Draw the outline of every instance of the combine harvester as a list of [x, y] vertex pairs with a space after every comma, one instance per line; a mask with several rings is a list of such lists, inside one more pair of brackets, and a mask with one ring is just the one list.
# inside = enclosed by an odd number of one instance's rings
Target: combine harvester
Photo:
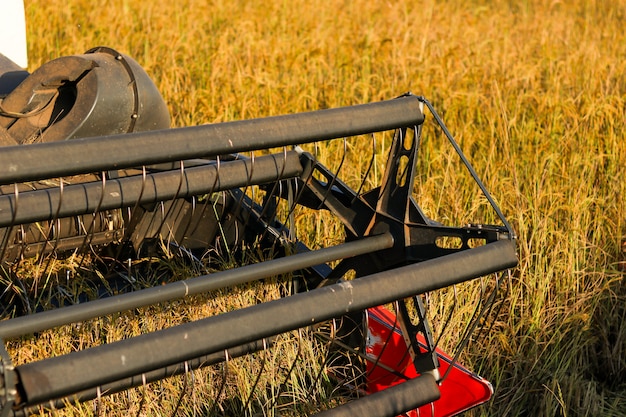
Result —
[[[452, 416], [489, 400], [491, 385], [456, 362], [459, 354], [480, 328], [487, 332], [506, 279], [501, 274], [517, 264], [513, 231], [428, 100], [409, 94], [388, 101], [265, 118], [171, 129], [167, 107], [151, 80], [133, 59], [103, 46], [83, 54], [55, 59], [29, 74], [6, 57], [1, 57], [0, 172], [0, 416], [22, 416], [93, 399], [208, 366], [217, 366], [230, 358], [273, 350], [277, 336], [311, 331], [326, 347], [319, 369], [342, 392], [320, 414], [338, 416]], [[6, 348], [7, 341], [19, 337], [35, 337], [44, 330], [221, 290], [235, 292], [246, 283], [268, 284], [276, 278], [284, 284], [281, 298], [95, 347], [17, 365]], [[420, 205], [420, 182], [432, 175], [428, 154], [420, 160], [420, 149], [426, 146], [423, 131], [439, 138], [455, 157], [454, 169], [466, 174], [478, 191], [470, 197], [485, 204], [477, 211], [497, 224], [448, 225], [431, 219]], [[205, 267], [208, 258], [236, 260], [237, 266], [151, 287], [136, 288], [133, 273], [142, 274], [141, 260], [173, 254], [184, 262]], [[467, 324], [450, 356], [438, 347], [454, 314], [467, 314]], [[279, 388], [270, 404], [257, 404], [262, 415], [296, 415], [292, 404], [281, 404]], [[92, 295], [68, 293], [63, 284], [80, 279], [94, 283]], [[461, 285], [474, 285], [474, 299], [450, 296]], [[81, 272], [51, 266], [68, 257], [79, 263]], [[343, 236], [324, 236], [320, 226], [337, 225]], [[27, 280], [24, 275], [34, 264], [45, 281]], [[435, 308], [431, 300], [443, 294], [451, 301]], [[356, 159], [364, 161], [362, 169], [348, 168]], [[299, 358], [283, 378], [286, 382]]]

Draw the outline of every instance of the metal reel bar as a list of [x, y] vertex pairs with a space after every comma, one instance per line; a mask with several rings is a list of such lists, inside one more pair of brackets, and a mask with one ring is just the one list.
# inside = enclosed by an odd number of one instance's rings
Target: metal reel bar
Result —
[[416, 96], [407, 96], [400, 98], [381, 102], [334, 109], [320, 110], [313, 112], [199, 126], [80, 139], [51, 143], [4, 147], [0, 155], [0, 185], [51, 178], [129, 168], [175, 161], [216, 156], [249, 151], [282, 147], [382, 131], [421, 124], [425, 120]]

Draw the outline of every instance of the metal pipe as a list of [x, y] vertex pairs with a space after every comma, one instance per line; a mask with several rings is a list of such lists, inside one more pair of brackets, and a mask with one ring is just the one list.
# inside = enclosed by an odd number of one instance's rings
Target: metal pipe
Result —
[[440, 398], [440, 392], [435, 378], [429, 374], [425, 374], [418, 377], [378, 392], [371, 394], [337, 407], [314, 415], [316, 417], [352, 417], [357, 416], [380, 417], [395, 417], [416, 409], [422, 406], [430, 403]]
[[515, 266], [517, 262], [514, 242], [506, 240], [493, 243], [415, 264], [375, 274], [227, 313], [105, 345], [16, 367], [24, 404], [36, 404], [132, 376], [261, 339], [317, 323], [352, 312], [445, 287]]
[[[226, 352], [219, 352], [195, 358], [184, 363], [174, 365], [158, 369], [139, 375], [117, 381], [94, 388], [80, 392], [68, 399], [59, 399], [43, 405], [28, 407], [13, 411], [12, 417], [24, 417], [35, 414], [41, 414], [41, 408], [53, 410], [58, 410], [64, 408], [69, 404], [83, 402], [95, 399], [99, 396], [106, 396], [163, 379], [178, 375], [182, 375], [190, 371], [214, 365], [226, 361]], [[271, 338], [266, 340], [261, 340], [228, 349], [227, 353], [229, 359], [236, 358], [272, 347], [275, 339]]]
[[67, 185], [62, 188], [52, 188], [23, 192], [17, 197], [19, 202], [16, 207], [16, 196], [11, 194], [0, 196], [0, 227], [50, 220], [55, 217], [66, 217], [92, 213], [97, 210], [107, 210], [133, 206], [138, 203], [145, 204], [177, 198], [182, 198], [256, 184], [262, 184], [299, 175], [302, 171], [298, 151], [290, 151], [283, 153], [257, 157], [253, 160], [245, 159], [205, 165], [176, 170], [146, 174], [145, 178], [141, 175], [107, 180], [103, 191], [102, 182], [95, 182]]
[[314, 251], [306, 252], [189, 279], [97, 300], [15, 318], [0, 322], [0, 340], [36, 332], [66, 324], [80, 322], [105, 315], [181, 298], [282, 274], [336, 260], [387, 249], [393, 246], [393, 237], [389, 234], [382, 234], [335, 246]]
[[421, 124], [424, 118], [419, 102], [415, 96], [406, 96], [392, 100], [333, 109], [256, 119], [155, 131], [150, 131], [27, 145], [3, 147], [0, 153], [0, 185], [95, 172], [135, 167], [159, 163], [280, 147], [382, 131]]

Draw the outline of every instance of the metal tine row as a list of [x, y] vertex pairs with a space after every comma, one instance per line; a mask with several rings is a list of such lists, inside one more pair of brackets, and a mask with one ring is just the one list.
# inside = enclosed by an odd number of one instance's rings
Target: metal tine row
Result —
[[[438, 383], [443, 384], [448, 377], [454, 366], [460, 359], [470, 343], [480, 343], [482, 339], [488, 336], [507, 297], [510, 287], [511, 272], [507, 269], [505, 272], [492, 274], [481, 278], [475, 282], [454, 285], [448, 288], [423, 294], [431, 324], [436, 314], [443, 318], [438, 323], [433, 330], [436, 334], [434, 348], [441, 348], [448, 352], [451, 357], [450, 365]], [[467, 293], [467, 288], [461, 290], [458, 286], [473, 286], [478, 293], [477, 297], [461, 301], [457, 295], [461, 292]], [[448, 292], [452, 293], [452, 302], [447, 302], [444, 310], [433, 305], [437, 297], [444, 298]], [[468, 316], [463, 329], [452, 329], [452, 322], [459, 319], [459, 313]], [[452, 347], [441, 345], [450, 343], [448, 339], [450, 332], [461, 335], [453, 337], [455, 341]]]
[[[251, 415], [276, 415], [298, 409], [301, 405], [294, 401], [294, 397], [307, 401], [312, 401], [316, 398], [357, 398], [364, 395], [363, 388], [359, 385], [365, 374], [358, 363], [352, 363], [350, 357], [358, 357], [364, 353], [348, 348], [343, 353], [337, 349], [345, 347], [337, 337], [339, 323], [335, 320], [331, 320], [323, 328], [299, 329], [291, 332], [281, 345], [287, 345], [294, 355], [285, 366], [281, 366], [272, 370], [272, 376], [267, 376], [262, 382], [262, 376], [269, 371], [268, 361], [271, 355], [280, 355], [284, 352], [275, 352], [275, 340], [263, 339], [257, 343], [259, 350], [246, 358], [260, 362], [247, 395], [242, 395], [242, 400], [227, 404], [232, 391], [230, 374], [238, 365], [234, 363], [241, 353], [235, 351], [225, 350], [220, 357], [218, 365], [213, 361], [198, 363], [183, 362], [176, 372], [183, 384], [178, 390], [175, 404], [169, 415], [174, 416], [179, 415], [182, 404], [186, 403], [185, 410], [193, 409], [192, 414], [187, 411], [183, 415], [197, 415], [201, 409], [201, 415], [216, 416], [232, 413], [244, 416]], [[128, 405], [136, 408], [136, 416], [145, 415], [151, 391], [149, 384], [153, 383], [153, 375], [143, 374], [135, 378], [135, 386], [139, 400], [128, 392]], [[103, 400], [110, 392], [110, 386], [97, 387], [91, 395], [93, 411], [95, 416], [107, 415], [112, 402]], [[52, 414], [72, 404], [66, 400], [58, 400], [44, 405], [23, 410], [15, 415], [30, 415], [34, 413], [48, 412]], [[201, 393], [196, 394], [197, 384], [206, 385], [207, 374], [199, 374], [207, 366], [215, 393], [208, 405]], [[304, 347], [312, 337], [319, 339], [322, 351], [314, 358], [310, 353], [305, 354]], [[332, 391], [321, 392], [328, 389], [323, 382], [325, 375], [329, 375], [341, 383]], [[314, 369], [313, 373], [303, 378], [303, 367]], [[109, 411], [121, 412], [118, 401], [114, 401], [116, 409]], [[310, 364], [312, 360], [317, 360], [316, 365]], [[196, 401], [202, 402], [202, 405], [192, 403]]]
[[[19, 224], [12, 224], [8, 226], [9, 233], [5, 233], [0, 259], [4, 260], [12, 230], [16, 228], [20, 230], [22, 236], [26, 235], [25, 227], [38, 227], [45, 230], [40, 234], [43, 239], [36, 254], [26, 254], [28, 248], [26, 244], [21, 245], [19, 252], [10, 266], [10, 274], [15, 283], [21, 283], [18, 272], [21, 262], [30, 255], [36, 260], [36, 269], [38, 277], [50, 276], [53, 262], [58, 259], [61, 255], [57, 253], [61, 237], [66, 233], [72, 232], [63, 230], [64, 226], [71, 228], [70, 224], [74, 223], [76, 235], [81, 240], [72, 251], [75, 256], [73, 269], [80, 272], [88, 256], [94, 255], [98, 258], [98, 253], [91, 247], [97, 230], [97, 222], [100, 217], [107, 216], [100, 209], [107, 187], [107, 173], [103, 172], [100, 177], [101, 185], [100, 197], [94, 211], [89, 215], [76, 217], [62, 222], [63, 218], [58, 215], [64, 203], [65, 178], [58, 178], [58, 204], [51, 220], [29, 225]], [[19, 210], [19, 191], [16, 183], [14, 196], [15, 206], [13, 210], [13, 222]], [[146, 176], [146, 171], [144, 166], [142, 170], [143, 181], [140, 196], [145, 188]], [[37, 276], [31, 289], [37, 294]], [[28, 303], [27, 291], [24, 287], [24, 300]], [[139, 199], [131, 213], [137, 210], [139, 203]], [[32, 308], [28, 304], [28, 312], [33, 313]], [[66, 271], [69, 279], [70, 271]], [[105, 227], [105, 230], [115, 226]]]
[[[255, 160], [255, 154], [251, 152], [250, 157], [246, 158], [239, 154], [233, 155], [228, 159], [240, 159], [249, 161], [247, 175], [241, 185], [241, 192], [237, 193], [236, 201], [230, 206], [228, 213], [217, 213], [216, 219], [221, 228], [226, 228], [237, 220], [242, 222], [242, 230], [250, 227], [251, 217], [241, 214], [246, 210], [250, 209], [250, 203], [245, 200], [246, 194], [250, 189], [253, 195], [258, 187], [254, 179], [256, 165]], [[199, 199], [195, 196], [189, 199], [191, 212], [188, 216], [182, 229], [177, 234], [184, 237], [195, 232], [204, 213], [214, 209], [210, 198]], [[168, 248], [173, 246], [184, 251], [184, 244], [177, 241], [172, 230], [166, 230], [172, 226], [167, 223], [177, 208], [174, 203], [167, 206], [161, 201], [161, 213], [159, 224], [152, 230], [152, 234], [160, 235]], [[287, 148], [283, 147], [283, 152], [275, 153], [278, 167], [276, 178], [288, 177], [294, 174], [287, 174], [286, 170], [289, 164], [287, 160]], [[205, 195], [212, 196], [218, 191], [221, 175], [222, 158], [218, 156], [214, 160], [216, 171], [215, 179]], [[180, 161], [180, 180], [177, 192], [170, 201], [174, 202], [179, 199], [179, 192], [185, 180], [184, 170], [185, 166], [184, 161]], [[276, 212], [268, 212], [271, 206], [267, 205], [262, 207], [259, 217], [272, 219], [276, 216]], [[276, 193], [277, 188], [284, 184], [274, 180], [270, 194]], [[153, 237], [146, 233], [142, 236], [137, 236], [136, 240], [143, 241]], [[224, 250], [229, 251], [229, 246], [225, 245]]]
[[[337, 352], [340, 348], [345, 351], [345, 355], [350, 355], [362, 361], [373, 359], [367, 357], [360, 351], [345, 345], [338, 337], [337, 320], [332, 320], [322, 327], [314, 328], [314, 334], [323, 341], [326, 348], [324, 353], [320, 356], [320, 363], [317, 373], [310, 379], [311, 383], [304, 398], [313, 398], [319, 382], [323, 375], [329, 372], [341, 381], [339, 388], [345, 397], [347, 389], [353, 390], [350, 396], [358, 398], [363, 393], [358, 381], [365, 377], [357, 362], [342, 361], [334, 363], [333, 358], [337, 359]], [[305, 330], [299, 329], [294, 332], [296, 336], [297, 353], [293, 359], [277, 390], [272, 389], [270, 394], [271, 402], [262, 404], [266, 415], [272, 415], [270, 410], [276, 409], [279, 400], [283, 394], [288, 395], [289, 382], [297, 365], [310, 357], [304, 358], [302, 352], [302, 335]], [[175, 415], [184, 396], [193, 396], [194, 387], [193, 383], [194, 377], [193, 369], [197, 369], [198, 365], [202, 366], [209, 365], [213, 362], [204, 358], [193, 363], [184, 362], [173, 375], [178, 373], [183, 375], [185, 386], [181, 391], [175, 408], [171, 415]], [[240, 415], [246, 415], [250, 404], [258, 398], [261, 394], [255, 394], [262, 372], [267, 370], [265, 364], [270, 349], [273, 343], [263, 338], [260, 348], [262, 363], [248, 396], [242, 406]], [[239, 354], [230, 354], [227, 349], [222, 358], [222, 378], [213, 403], [207, 415], [221, 415], [220, 400], [223, 396], [229, 369], [229, 361]], [[154, 376], [142, 374], [138, 380], [143, 390], [139, 404], [137, 415], [141, 415], [141, 411], [145, 403], [146, 387], [149, 381], [154, 380]], [[98, 416], [102, 414], [101, 395], [110, 391], [111, 387], [98, 387], [95, 393], [94, 407]], [[48, 405], [51, 410], [60, 408], [67, 404], [61, 401]], [[188, 379], [192, 380], [191, 388], [187, 389]], [[194, 405], [194, 414], [196, 409]]]
[[[302, 236], [298, 236], [294, 219], [296, 215], [303, 207], [300, 203], [306, 187], [298, 187], [298, 182], [288, 181], [278, 181], [265, 188], [263, 197], [259, 196], [259, 187], [249, 184], [244, 187], [234, 207], [233, 213], [240, 213], [255, 209], [249, 204], [262, 204], [258, 211], [258, 217], [265, 221], [265, 230], [259, 234], [259, 240], [262, 240], [274, 231], [270, 231], [270, 225], [281, 224], [285, 226], [280, 237], [286, 243], [301, 240]], [[330, 166], [328, 161], [321, 157], [320, 142], [314, 142], [311, 155], [313, 159], [313, 166], [322, 165], [328, 168], [331, 172], [331, 178], [320, 179], [325, 182], [325, 194], [321, 197], [318, 209], [322, 207], [333, 190], [334, 184], [341, 179], [345, 181], [345, 177], [342, 173], [350, 153], [350, 142], [362, 141], [365, 137], [345, 137], [334, 141], [341, 143], [340, 152], [333, 155], [337, 160]], [[371, 142], [370, 153], [366, 164], [354, 164], [352, 168], [358, 169], [365, 165], [365, 171], [353, 176], [359, 178], [359, 183], [351, 184], [356, 191], [353, 200], [359, 197], [366, 188], [366, 184], [372, 181], [373, 168], [377, 157], [381, 152], [377, 147], [376, 135], [372, 132], [369, 136]], [[309, 182], [317, 173], [313, 168], [302, 179], [303, 184]], [[252, 218], [246, 217], [243, 223], [243, 228], [248, 227]], [[331, 220], [333, 214], [326, 214], [324, 218]], [[306, 243], [316, 245], [322, 242], [308, 242]], [[250, 153], [250, 159], [254, 160], [254, 153]], [[282, 199], [286, 204], [276, 203]], [[284, 155], [286, 156], [287, 148], [283, 148]], [[363, 158], [362, 152], [358, 157]]]
[[[107, 173], [102, 173], [100, 181], [99, 194], [93, 213], [64, 219], [58, 215], [65, 200], [65, 181], [61, 178], [56, 194], [57, 203], [51, 220], [29, 226], [16, 222], [21, 202], [23, 202], [25, 193], [20, 194], [16, 184], [13, 198], [7, 202], [13, 208], [11, 222], [5, 229], [2, 245], [2, 258], [5, 258], [15, 230], [24, 230], [28, 227], [37, 227], [46, 229], [38, 235], [43, 241], [36, 255], [39, 276], [47, 276], [53, 260], [58, 258], [59, 241], [63, 235], [75, 231], [78, 237], [83, 236], [71, 251], [75, 254], [73, 270], [80, 270], [88, 258], [95, 259], [100, 262], [104, 260], [92, 246], [97, 244], [95, 237], [96, 232], [119, 233], [116, 229], [121, 225], [110, 223], [110, 204], [103, 210], [102, 205], [106, 193], [114, 194], [120, 187], [118, 183], [113, 185], [114, 192], [110, 192], [108, 187], [114, 180], [109, 180]], [[210, 197], [200, 200], [196, 196], [189, 197], [188, 191], [183, 197], [181, 190], [184, 184], [188, 189], [189, 170], [182, 161], [178, 170], [178, 180], [174, 191], [165, 202], [158, 202], [152, 213], [151, 226], [143, 229], [143, 235], [135, 231], [133, 241], [140, 242], [159, 236], [167, 246], [174, 247], [184, 250], [183, 242], [177, 242], [172, 230], [171, 219], [180, 217], [175, 211], [180, 209], [179, 199], [188, 198], [191, 214], [182, 219], [177, 235], [184, 237], [193, 234], [205, 212], [214, 210]], [[152, 183], [154, 177], [148, 175], [144, 166], [141, 170], [139, 187], [135, 191], [136, 199], [134, 206], [115, 210], [114, 218], [124, 216], [121, 210], [126, 210], [126, 236], [118, 236], [117, 241], [128, 240], [135, 221], [145, 215], [145, 211], [140, 205], [147, 187], [148, 177]], [[226, 173], [226, 179], [222, 180], [221, 158], [217, 157], [213, 162], [214, 174], [208, 177], [202, 191], [210, 196], [220, 190], [229, 189], [221, 183], [234, 182], [227, 177], [232, 175], [232, 170]], [[289, 155], [285, 149], [281, 154], [273, 157], [278, 172], [273, 175], [280, 179], [283, 175], [293, 176], [294, 156], [292, 151]], [[11, 257], [15, 260], [9, 266], [10, 276], [17, 277], [21, 260], [34, 253], [27, 254], [28, 247], [25, 243], [19, 248], [19, 252]], [[252, 187], [254, 182], [258, 181], [254, 171], [256, 164], [254, 159], [245, 163], [250, 167], [248, 176], [236, 180], [246, 187]], [[108, 265], [109, 271], [117, 266], [123, 246], [118, 246], [118, 253], [109, 257]], [[13, 285], [22, 285], [17, 278], [13, 278]], [[261, 168], [267, 170], [267, 156]], [[48, 188], [42, 191], [48, 194], [55, 192]], [[64, 231], [63, 226], [72, 230]]]
[[[437, 268], [438, 271], [441, 271], [441, 268]], [[433, 268], [436, 268], [434, 265]], [[332, 332], [335, 333], [337, 332]], [[387, 273], [386, 275], [388, 275]]]

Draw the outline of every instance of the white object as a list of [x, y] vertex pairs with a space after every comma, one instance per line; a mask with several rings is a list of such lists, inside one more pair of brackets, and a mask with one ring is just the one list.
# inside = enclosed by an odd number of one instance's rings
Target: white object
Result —
[[23, 0], [0, 0], [0, 13], [2, 14], [3, 22], [0, 26], [0, 53], [2, 54], [19, 66], [25, 69], [28, 64], [27, 52], [26, 33], [25, 17]]

